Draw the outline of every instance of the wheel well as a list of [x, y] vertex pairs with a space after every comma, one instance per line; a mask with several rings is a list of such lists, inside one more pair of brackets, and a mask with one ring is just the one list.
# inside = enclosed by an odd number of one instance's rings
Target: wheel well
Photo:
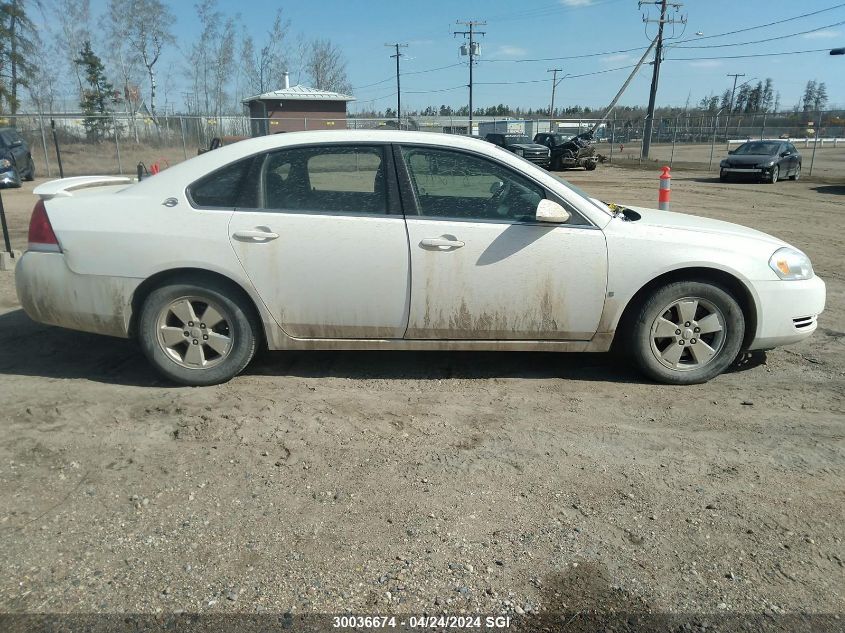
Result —
[[189, 283], [200, 283], [211, 280], [222, 284], [230, 288], [233, 293], [242, 299], [245, 309], [249, 311], [259, 327], [259, 334], [264, 342], [266, 338], [260, 313], [253, 300], [241, 285], [224, 275], [207, 270], [191, 268], [181, 268], [159, 272], [143, 281], [134, 292], [131, 303], [131, 313], [129, 327], [129, 338], [135, 338], [137, 334], [137, 323], [143, 304], [152, 291], [170, 282]]
[[[757, 318], [756, 307], [752, 296], [746, 286], [738, 279], [729, 273], [716, 269], [700, 267], [693, 267], [671, 271], [657, 277], [638, 290], [625, 307], [616, 329], [618, 333], [635, 318], [638, 309], [650, 294], [659, 288], [671, 283], [682, 281], [694, 281], [717, 284], [732, 295], [739, 304], [744, 316], [746, 327], [742, 348], [746, 349], [751, 343], [755, 335], [757, 326]], [[614, 336], [614, 345], [625, 342]]]

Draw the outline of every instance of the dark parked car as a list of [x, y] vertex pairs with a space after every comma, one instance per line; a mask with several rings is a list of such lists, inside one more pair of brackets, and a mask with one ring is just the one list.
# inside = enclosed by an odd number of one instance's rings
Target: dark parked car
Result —
[[792, 180], [798, 180], [801, 171], [802, 157], [795, 147], [788, 141], [749, 141], [741, 145], [736, 149], [729, 152], [729, 156], [720, 163], [720, 180], [724, 182], [733, 176], [755, 177], [767, 182], [775, 183], [780, 179], [787, 177]]
[[593, 143], [593, 133], [589, 131], [572, 137], [558, 133], [539, 133], [535, 135], [534, 142], [550, 148], [551, 167], [554, 170], [581, 167], [588, 171], [596, 169], [598, 159]]
[[514, 153], [537, 165], [547, 168], [550, 166], [550, 152], [547, 147], [532, 142], [528, 136], [516, 134], [490, 133], [485, 136], [485, 140]]
[[0, 186], [21, 187], [21, 180], [33, 181], [35, 177], [35, 166], [28, 146], [15, 128], [0, 128]]

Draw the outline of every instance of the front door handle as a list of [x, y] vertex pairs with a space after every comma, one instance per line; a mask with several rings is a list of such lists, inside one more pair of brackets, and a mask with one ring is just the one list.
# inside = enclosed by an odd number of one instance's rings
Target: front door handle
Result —
[[246, 241], [270, 241], [278, 238], [279, 234], [266, 230], [239, 230], [232, 234], [235, 239]]
[[446, 237], [441, 237], [437, 238], [426, 238], [421, 240], [420, 245], [425, 248], [443, 248], [456, 249], [464, 246], [465, 242], [455, 239], [450, 239]]

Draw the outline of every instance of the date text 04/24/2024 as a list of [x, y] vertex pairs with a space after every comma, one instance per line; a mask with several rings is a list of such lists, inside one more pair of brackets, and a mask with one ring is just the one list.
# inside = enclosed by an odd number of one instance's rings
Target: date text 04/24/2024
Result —
[[451, 616], [447, 615], [431, 616], [407, 616], [398, 618], [394, 616], [380, 616], [349, 615], [332, 617], [332, 624], [334, 628], [370, 628], [374, 629], [383, 628], [388, 629], [400, 627], [427, 629], [428, 628], [483, 629], [506, 629], [510, 627], [512, 617], [503, 615], [497, 616]]

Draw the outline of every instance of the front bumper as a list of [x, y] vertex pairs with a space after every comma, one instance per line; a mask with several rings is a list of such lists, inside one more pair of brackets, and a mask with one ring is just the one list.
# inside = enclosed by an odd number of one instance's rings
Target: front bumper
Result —
[[825, 283], [817, 276], [811, 279], [800, 281], [770, 281], [754, 282], [754, 288], [757, 294], [758, 304], [758, 315], [757, 331], [749, 349], [767, 349], [798, 342], [810, 336], [817, 329], [817, 317], [824, 310], [826, 297]]
[[773, 167], [720, 167], [721, 172], [725, 174], [738, 175], [744, 176], [765, 178], [771, 175]]
[[70, 329], [125, 338], [128, 337], [132, 295], [142, 279], [77, 274], [69, 269], [63, 254], [27, 251], [16, 265], [15, 272], [16, 289], [21, 306], [30, 318], [37, 322]]

